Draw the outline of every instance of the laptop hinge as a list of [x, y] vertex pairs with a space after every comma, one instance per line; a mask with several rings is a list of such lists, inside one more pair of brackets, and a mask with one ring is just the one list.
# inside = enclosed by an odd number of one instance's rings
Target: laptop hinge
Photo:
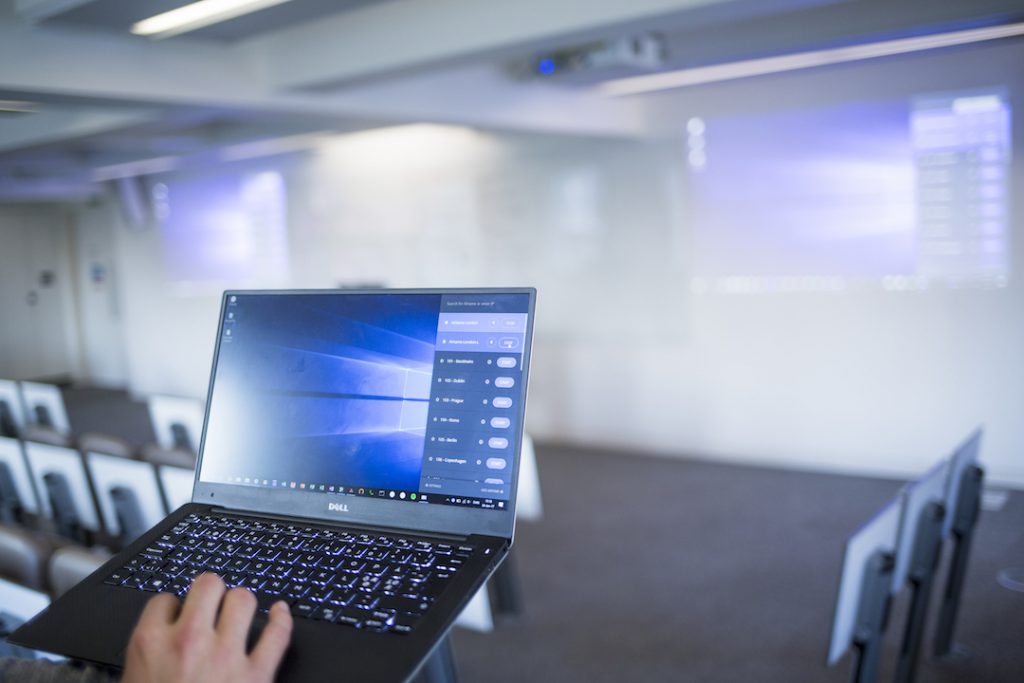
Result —
[[282, 515], [270, 513], [243, 511], [220, 506], [211, 506], [211, 512], [227, 513], [233, 516], [291, 522], [298, 522], [315, 525], [402, 535], [411, 535], [421, 537], [448, 540], [463, 541], [467, 540], [468, 536], [455, 534], [435, 532], [423, 530], [362, 524], [355, 522], [328, 520], [324, 519]]

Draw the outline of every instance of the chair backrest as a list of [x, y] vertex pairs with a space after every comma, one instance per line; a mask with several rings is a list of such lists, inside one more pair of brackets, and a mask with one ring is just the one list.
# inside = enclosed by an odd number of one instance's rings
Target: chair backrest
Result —
[[16, 518], [21, 515], [35, 515], [39, 512], [36, 491], [22, 449], [22, 443], [16, 439], [0, 437], [0, 486], [0, 507], [6, 511], [0, 513], [0, 518], [9, 521], [10, 516], [14, 516], [19, 523], [25, 522]]
[[[41, 516], [53, 519], [56, 523], [73, 526], [77, 525], [90, 532], [101, 530], [101, 523], [82, 455], [78, 451], [44, 444], [26, 442], [25, 447], [25, 457], [39, 496]], [[70, 538], [81, 539], [76, 530]]]
[[97, 453], [89, 452], [85, 456], [86, 464], [107, 533], [118, 540], [120, 546], [127, 545], [163, 519], [166, 513], [162, 503], [160, 487], [154, 466], [150, 463]]
[[24, 429], [22, 436], [25, 441], [46, 444], [63, 447], [71, 447], [73, 442], [70, 435], [61, 433], [51, 428], [35, 424], [28, 424]]
[[42, 427], [51, 429], [61, 434], [69, 435], [72, 431], [65, 407], [63, 397], [60, 388], [54, 385], [31, 382], [21, 382], [20, 387], [22, 403], [26, 412], [26, 422]]
[[9, 402], [0, 396], [0, 436], [15, 438], [19, 436], [21, 429], [14, 416], [14, 411]]
[[110, 555], [98, 550], [93, 550], [72, 546], [68, 546], [59, 549], [53, 553], [48, 564], [48, 582], [52, 595], [56, 598], [62, 595], [84, 579], [110, 559]]
[[0, 579], [0, 658], [7, 657], [28, 659], [49, 658], [56, 658], [56, 655], [48, 655], [14, 645], [6, 641], [6, 637], [49, 605], [51, 600], [45, 593], [22, 586], [8, 580]]
[[164, 396], [151, 396], [148, 401], [148, 405], [154, 432], [158, 443], [165, 449], [181, 449], [196, 452], [198, 448], [202, 430], [205, 407], [204, 402], [194, 399]]
[[25, 421], [20, 391], [17, 381], [0, 379], [0, 436], [17, 437], [25, 425]]
[[14, 473], [8, 463], [0, 461], [0, 523], [7, 524], [21, 524], [24, 520], [25, 508], [21, 501]]
[[194, 468], [184, 468], [162, 465], [157, 467], [161, 490], [166, 504], [167, 513], [172, 512], [192, 500], [192, 495], [195, 473]]
[[45, 545], [37, 541], [30, 535], [22, 530], [6, 526], [0, 526], [0, 576], [25, 586], [36, 589], [42, 589], [42, 572], [45, 560], [48, 554]]

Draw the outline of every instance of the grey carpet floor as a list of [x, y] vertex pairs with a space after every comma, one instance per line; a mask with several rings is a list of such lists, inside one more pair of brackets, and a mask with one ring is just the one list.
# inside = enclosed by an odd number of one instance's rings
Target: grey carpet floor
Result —
[[[494, 633], [484, 635], [457, 629], [452, 640], [463, 683], [688, 681], [826, 682], [850, 680], [851, 656], [830, 670], [824, 663], [845, 538], [898, 490], [901, 481], [806, 473], [539, 445], [538, 456], [546, 514], [543, 522], [519, 524], [515, 552], [526, 603], [523, 616], [500, 620]], [[981, 514], [956, 637], [963, 653], [943, 661], [921, 660], [918, 682], [1024, 682], [1024, 594], [1005, 590], [995, 580], [1001, 568], [1024, 565], [1024, 494], [1015, 491], [1002, 511]], [[77, 432], [97, 431], [115, 434], [138, 446], [154, 438], [145, 406], [116, 391], [70, 388], [64, 390], [70, 419]], [[894, 600], [880, 681], [891, 681], [910, 594], [905, 592]], [[948, 557], [941, 564], [939, 586], [943, 585]]]
[[[543, 522], [519, 525], [515, 549], [525, 600], [523, 615], [500, 620], [494, 633], [482, 634], [456, 629], [452, 642], [463, 682], [580, 681], [751, 681], [791, 683], [850, 680], [851, 656], [829, 670], [824, 663], [845, 538], [898, 490], [900, 481], [786, 471], [543, 446], [537, 450], [546, 511]], [[983, 512], [976, 536], [957, 633], [960, 654], [942, 661], [921, 660], [918, 682], [982, 681], [995, 683], [1024, 681], [1024, 594], [1003, 589], [995, 579], [1001, 568], [1024, 564], [1024, 495], [1015, 491], [1001, 511]], [[891, 680], [909, 599], [906, 590], [894, 600], [880, 680]], [[940, 587], [945, 578], [946, 557], [940, 568]]]

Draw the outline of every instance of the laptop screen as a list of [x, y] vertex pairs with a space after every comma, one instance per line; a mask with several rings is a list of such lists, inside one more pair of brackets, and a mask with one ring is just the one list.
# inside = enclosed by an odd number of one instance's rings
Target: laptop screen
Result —
[[203, 482], [402, 501], [414, 504], [463, 506], [486, 510], [505, 510], [512, 494], [515, 458], [524, 406], [523, 365], [531, 300], [528, 292], [411, 293], [382, 291], [351, 293], [228, 293], [224, 306], [199, 478]]

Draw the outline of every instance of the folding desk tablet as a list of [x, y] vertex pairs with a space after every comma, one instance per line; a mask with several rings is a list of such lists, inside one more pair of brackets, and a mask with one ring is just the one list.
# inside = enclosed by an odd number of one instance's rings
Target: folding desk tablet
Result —
[[954, 630], [968, 564], [974, 529], [979, 516], [984, 476], [984, 469], [977, 464], [983, 430], [979, 427], [956, 450], [950, 460], [946, 492], [946, 514], [942, 538], [953, 538], [954, 544], [951, 564], [943, 594], [938, 623], [934, 636], [933, 655], [938, 656], [948, 655], [952, 648]]
[[410, 679], [440, 642], [463, 607], [507, 554], [512, 541], [535, 292], [531, 289], [395, 290], [224, 293], [193, 499], [11, 636], [13, 642], [105, 664], [121, 665], [131, 629], [152, 590], [183, 595], [200, 571], [217, 571], [228, 584], [252, 589], [262, 610], [284, 598], [296, 616], [292, 644], [279, 672], [282, 680], [333, 679], [342, 674], [353, 680], [398, 681]]
[[912, 597], [899, 656], [895, 680], [899, 683], [909, 683], [914, 678], [924, 631], [931, 591], [941, 549], [943, 524], [946, 516], [945, 499], [949, 462], [943, 459], [922, 476], [905, 487], [905, 500], [900, 526], [900, 535], [893, 575], [892, 593], [899, 592], [909, 580], [912, 588]]
[[979, 427], [956, 449], [950, 459], [945, 490], [945, 505], [947, 513], [944, 520], [942, 538], [948, 538], [954, 531], [959, 513], [972, 513], [967, 507], [973, 502], [970, 498], [964, 499], [965, 488], [970, 491], [972, 484], [965, 484], [964, 480], [971, 478], [972, 468], [978, 468], [978, 458], [983, 434], [983, 430]]
[[853, 679], [857, 683], [870, 683], [876, 679], [884, 634], [887, 625], [891, 591], [891, 578], [898, 541], [900, 520], [906, 497], [902, 492], [874, 515], [872, 519], [851, 536], [846, 544], [827, 660], [828, 665], [835, 665], [852, 644], [858, 649], [858, 658]]

